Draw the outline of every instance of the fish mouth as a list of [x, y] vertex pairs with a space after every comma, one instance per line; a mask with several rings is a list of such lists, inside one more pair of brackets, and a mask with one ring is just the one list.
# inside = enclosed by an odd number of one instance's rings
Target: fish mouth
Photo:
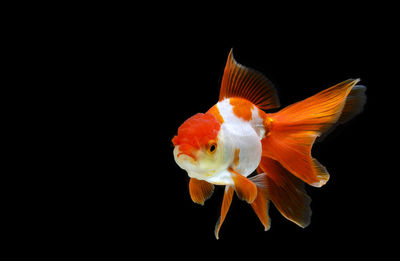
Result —
[[190, 164], [192, 166], [197, 166], [197, 163], [196, 158], [193, 154], [184, 152], [180, 152], [176, 154], [176, 159], [177, 163], [180, 162], [184, 163], [186, 165]]
[[181, 152], [177, 154], [177, 158], [178, 158], [182, 155], [185, 155], [190, 157], [194, 160], [196, 160], [196, 159], [194, 155], [190, 153]]
[[180, 147], [178, 145], [174, 150], [174, 157], [176, 162], [182, 169], [189, 170], [195, 170], [197, 167], [197, 163], [196, 158], [191, 152], [187, 151], [182, 151], [178, 148]]
[[176, 158], [178, 158], [184, 155], [189, 157], [194, 161], [198, 160], [194, 154], [195, 151], [193, 147], [189, 145], [185, 144], [184, 144], [182, 145], [175, 146], [174, 151], [175, 156], [176, 154]]

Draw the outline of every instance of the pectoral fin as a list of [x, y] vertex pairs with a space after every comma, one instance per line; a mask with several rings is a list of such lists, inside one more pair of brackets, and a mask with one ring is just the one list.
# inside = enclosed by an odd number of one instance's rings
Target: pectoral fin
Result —
[[189, 190], [191, 198], [194, 202], [199, 204], [204, 205], [205, 200], [206, 200], [211, 197], [212, 194], [214, 190], [214, 185], [205, 181], [196, 179], [195, 178], [191, 178], [189, 184]]

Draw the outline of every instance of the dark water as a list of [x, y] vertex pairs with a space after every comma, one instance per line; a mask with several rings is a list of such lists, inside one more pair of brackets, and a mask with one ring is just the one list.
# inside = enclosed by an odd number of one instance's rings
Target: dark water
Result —
[[[82, 251], [85, 256], [101, 256], [137, 258], [144, 253], [148, 257], [223, 258], [246, 254], [248, 258], [276, 256], [308, 258], [314, 256], [357, 256], [366, 252], [377, 253], [384, 251], [376, 247], [390, 235], [394, 215], [391, 184], [394, 171], [389, 169], [392, 141], [397, 134], [392, 118], [386, 119], [387, 114], [394, 113], [397, 104], [388, 101], [391, 96], [397, 96], [395, 85], [383, 81], [393, 77], [387, 62], [392, 60], [391, 37], [383, 31], [357, 23], [352, 27], [305, 30], [300, 26], [291, 30], [276, 29], [261, 35], [243, 31], [228, 35], [221, 32], [215, 37], [204, 32], [198, 33], [166, 26], [158, 30], [137, 34], [133, 31], [108, 31], [109, 38], [98, 32], [103, 37], [87, 37], [87, 48], [79, 50], [86, 59], [76, 67], [82, 69], [84, 81], [76, 79], [72, 95], [83, 104], [82, 108], [70, 105], [80, 123], [66, 136], [74, 144], [66, 154], [68, 160], [62, 167], [64, 172], [60, 199], [50, 199], [53, 218], [45, 222], [48, 247], [56, 249], [59, 255]], [[304, 230], [287, 220], [270, 204], [271, 229], [266, 232], [249, 205], [234, 196], [230, 210], [220, 232], [220, 241], [214, 238], [214, 227], [219, 215], [223, 191], [223, 187], [216, 187], [214, 194], [203, 207], [192, 203], [188, 191], [188, 176], [176, 164], [173, 159], [171, 139], [184, 120], [198, 112], [205, 112], [218, 101], [219, 86], [228, 53], [233, 46], [236, 61], [263, 72], [276, 85], [282, 107], [303, 99], [349, 78], [361, 78], [361, 84], [367, 86], [367, 103], [363, 113], [345, 125], [340, 126], [321, 143], [314, 144], [313, 154], [330, 172], [331, 178], [323, 188], [306, 187], [312, 199], [311, 207], [313, 212], [310, 225]]]

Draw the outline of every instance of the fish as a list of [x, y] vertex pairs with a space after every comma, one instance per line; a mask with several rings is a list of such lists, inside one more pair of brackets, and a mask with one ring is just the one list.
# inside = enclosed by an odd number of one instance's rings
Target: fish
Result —
[[366, 102], [366, 86], [358, 84], [360, 79], [348, 79], [303, 100], [287, 106], [279, 110], [280, 104], [276, 89], [270, 80], [260, 72], [236, 62], [231, 49], [224, 69], [218, 102], [205, 112], [195, 114], [180, 125], [176, 134], [172, 139], [174, 160], [180, 168], [187, 172], [190, 179], [188, 184], [190, 196], [193, 202], [203, 205], [213, 194], [215, 185], [225, 186], [220, 214], [214, 229], [214, 235], [218, 240], [220, 228], [226, 217], [235, 192], [238, 198], [250, 204], [266, 231], [270, 229], [269, 206], [270, 201], [285, 218], [304, 228], [310, 224], [311, 218], [310, 198], [305, 189], [305, 184], [315, 187], [321, 187], [327, 183], [330, 176], [326, 168], [311, 155], [313, 144], [320, 137], [330, 132], [338, 125], [346, 122], [361, 113]]

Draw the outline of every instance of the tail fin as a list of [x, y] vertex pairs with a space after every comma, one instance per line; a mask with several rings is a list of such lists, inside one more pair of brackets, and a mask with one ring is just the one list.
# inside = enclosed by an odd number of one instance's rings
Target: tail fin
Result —
[[302, 101], [298, 102], [287, 107], [276, 113], [266, 114], [264, 124], [268, 132], [266, 136], [262, 141], [263, 149], [263, 155], [278, 161], [281, 165], [306, 183], [316, 187], [320, 187], [328, 181], [329, 175], [326, 169], [315, 159], [311, 157], [311, 148], [316, 138], [331, 127], [338, 121], [346, 103], [346, 99], [354, 86], [359, 80], [349, 79]]
[[357, 115], [362, 112], [362, 111], [367, 99], [365, 92], [366, 91], [366, 87], [362, 85], [355, 85], [351, 90], [351, 91], [347, 97], [346, 102], [340, 117], [338, 120], [338, 123], [341, 124], [346, 122], [350, 120]]
[[285, 217], [303, 228], [309, 225], [310, 222], [311, 212], [310, 204], [311, 200], [304, 188], [304, 183], [299, 179], [294, 176], [285, 169], [276, 161], [267, 157], [263, 157], [258, 168], [258, 172], [263, 172], [267, 173], [266, 177], [267, 191], [269, 198], [280, 212]]
[[330, 127], [330, 129], [325, 131], [318, 139], [318, 141], [321, 141], [339, 125], [347, 122], [362, 112], [367, 99], [365, 92], [366, 91], [366, 87], [362, 85], [355, 85], [347, 97], [346, 100], [344, 107], [340, 116], [336, 123]]

